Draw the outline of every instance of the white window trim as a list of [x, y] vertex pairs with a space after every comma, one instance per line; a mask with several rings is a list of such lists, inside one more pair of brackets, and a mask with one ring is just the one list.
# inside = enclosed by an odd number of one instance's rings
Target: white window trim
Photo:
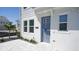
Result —
[[[25, 20], [23, 22], [23, 32], [27, 32], [28, 32], [28, 28], [27, 29], [27, 31], [24, 31], [25, 26], [26, 27], [28, 27], [28, 26], [28, 22], [29, 21]], [[24, 25], [24, 22], [27, 21], [27, 26]]]
[[67, 23], [67, 30], [65, 31], [60, 31], [58, 27], [58, 32], [62, 34], [63, 32], [63, 34], [68, 33], [70, 33], [68, 29], [68, 19], [69, 17], [68, 16], [69, 12], [64, 12], [66, 13], [62, 13], [58, 14], [58, 18], [59, 20], [59, 16], [62, 15], [67, 15], [67, 22], [59, 22], [59, 24], [62, 23]]
[[29, 33], [33, 33], [35, 32], [30, 32], [30, 27], [33, 27], [34, 29], [34, 25], [32, 26], [30, 26], [30, 20], [34, 20], [35, 19], [30, 19], [29, 22]]

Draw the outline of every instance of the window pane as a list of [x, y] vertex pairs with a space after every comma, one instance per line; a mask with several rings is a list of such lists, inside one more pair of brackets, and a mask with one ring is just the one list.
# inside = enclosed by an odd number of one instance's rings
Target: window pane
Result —
[[30, 26], [34, 26], [34, 20], [30, 20], [29, 24]]
[[29, 29], [31, 29], [29, 31], [33, 33], [34, 33], [34, 27], [30, 27]]
[[24, 21], [24, 26], [27, 26], [27, 21]]
[[67, 29], [67, 23], [60, 23], [59, 28], [59, 30], [66, 31]]
[[27, 32], [27, 27], [24, 27], [24, 32]]
[[60, 22], [67, 22], [67, 15], [61, 15], [59, 19], [60, 19]]

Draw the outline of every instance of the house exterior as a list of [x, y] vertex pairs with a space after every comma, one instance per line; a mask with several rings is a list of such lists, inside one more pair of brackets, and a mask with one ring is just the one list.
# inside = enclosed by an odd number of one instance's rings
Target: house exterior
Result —
[[35, 8], [29, 7], [31, 8], [21, 8], [21, 35], [22, 37], [30, 40], [31, 39], [33, 39], [37, 41], [38, 42], [45, 42], [51, 44], [54, 50], [62, 51], [65, 50], [69, 50], [67, 51], [72, 50], [77, 50], [75, 51], [79, 50], [79, 8], [77, 7], [39, 7]]
[[7, 23], [9, 23], [9, 21], [6, 17], [2, 16], [0, 16], [0, 30], [3, 30], [1, 31], [6, 30], [5, 26], [3, 26]]

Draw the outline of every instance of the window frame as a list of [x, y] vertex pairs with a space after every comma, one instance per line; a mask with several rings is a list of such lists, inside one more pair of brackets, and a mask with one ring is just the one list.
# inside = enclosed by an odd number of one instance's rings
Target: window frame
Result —
[[26, 26], [25, 23], [26, 21], [28, 23], [26, 19], [25, 21], [22, 22], [24, 22], [23, 27], [24, 25], [24, 30], [23, 28], [24, 32], [28, 32], [26, 31], [28, 30], [25, 31], [25, 28], [27, 28], [27, 24]]
[[[30, 33], [34, 33], [34, 19], [33, 19], [29, 20], [29, 30]], [[30, 25], [31, 22], [30, 21], [32, 21], [33, 20], [33, 25]], [[31, 29], [31, 28], [33, 28], [32, 32]]]
[[[68, 15], [67, 14], [62, 14], [64, 15], [59, 15], [59, 31], [68, 31]], [[66, 21], [61, 21], [60, 18], [61, 16], [65, 16], [66, 15]], [[61, 29], [61, 24], [66, 24], [66, 29], [64, 30], [65, 29]]]

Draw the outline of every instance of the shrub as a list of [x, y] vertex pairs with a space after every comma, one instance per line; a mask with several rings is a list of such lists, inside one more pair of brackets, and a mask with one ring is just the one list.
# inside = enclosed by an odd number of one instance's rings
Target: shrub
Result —
[[30, 42], [30, 40], [26, 39], [25, 40], [25, 41]]
[[36, 44], [38, 43], [34, 40], [32, 39], [31, 38], [30, 43]]
[[20, 37], [22, 40], [30, 42], [30, 40], [26, 39], [25, 39], [22, 37]]
[[37, 42], [35, 40], [31, 39], [32, 40], [26, 39], [25, 40], [22, 36], [21, 39], [30, 43], [37, 44]]
[[20, 37], [20, 39], [25, 39], [22, 37]]

